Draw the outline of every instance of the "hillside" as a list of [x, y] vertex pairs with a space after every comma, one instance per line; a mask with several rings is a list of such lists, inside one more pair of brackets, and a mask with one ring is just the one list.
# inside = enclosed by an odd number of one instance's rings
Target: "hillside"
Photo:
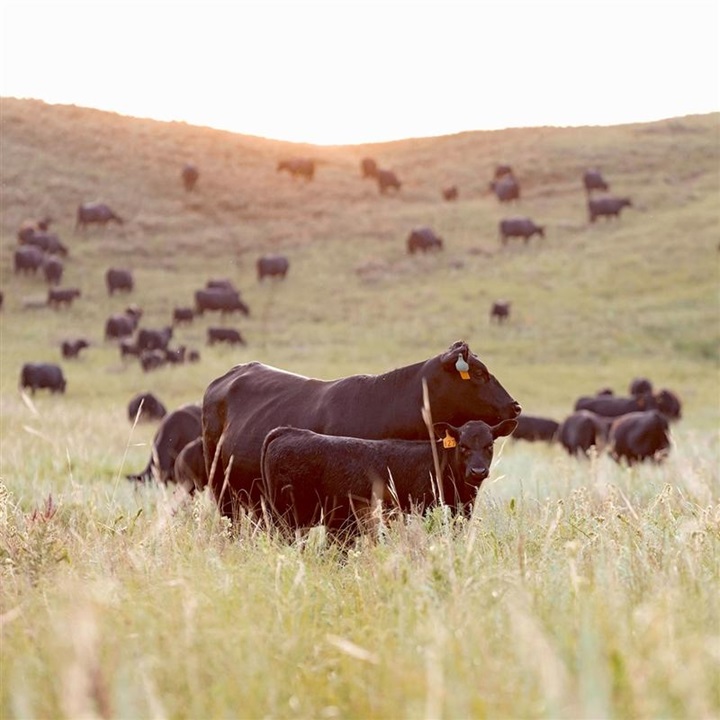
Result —
[[[0, 286], [6, 295], [2, 317], [2, 396], [15, 393], [20, 364], [27, 360], [58, 360], [60, 339], [83, 334], [94, 343], [83, 361], [68, 365], [68, 398], [99, 407], [122, 406], [136, 388], [155, 387], [178, 402], [199, 397], [207, 383], [234, 363], [255, 359], [318, 377], [379, 371], [425, 358], [463, 336], [527, 409], [560, 415], [578, 395], [608, 384], [623, 392], [632, 376], [645, 375], [681, 393], [700, 425], [717, 421], [719, 180], [718, 115], [684, 117], [661, 122], [612, 127], [544, 128], [483, 132], [360, 146], [320, 147], [291, 144], [181, 124], [141, 120], [87, 109], [6, 98], [2, 100], [2, 216], [0, 220]], [[193, 291], [212, 277], [229, 277], [240, 286], [253, 314], [222, 321], [241, 329], [249, 344], [239, 350], [205, 347], [205, 328], [221, 321], [209, 317], [176, 332], [176, 340], [201, 349], [202, 361], [196, 366], [144, 374], [137, 366], [120, 364], [116, 347], [102, 340], [103, 319], [132, 300], [144, 308], [143, 326], [158, 327], [168, 323], [174, 306], [191, 304]], [[52, 228], [70, 248], [62, 284], [81, 287], [83, 296], [69, 311], [23, 309], [47, 292], [43, 279], [14, 276], [12, 269], [19, 223], [46, 214], [55, 219]], [[588, 167], [600, 167], [615, 194], [633, 198], [618, 221], [588, 223], [581, 173]], [[77, 204], [101, 198], [125, 219], [125, 225], [74, 231]], [[546, 227], [546, 238], [500, 245], [497, 228], [500, 218], [525, 214]], [[521, 201], [502, 206], [487, 188], [496, 163], [511, 163], [522, 186]], [[381, 196], [373, 182], [360, 177], [359, 162], [366, 155], [397, 172], [403, 183], [401, 193]], [[408, 256], [404, 243], [412, 226], [431, 225], [445, 240], [445, 249], [436, 255]], [[286, 281], [257, 283], [254, 260], [263, 252], [282, 252], [291, 259]], [[132, 268], [137, 288], [131, 297], [107, 297], [102, 276], [109, 265]], [[275, 171], [278, 159], [295, 155], [313, 156], [319, 164], [311, 183]], [[489, 324], [489, 304], [500, 297], [513, 301], [511, 321], [502, 326]], [[195, 161], [202, 173], [195, 192], [185, 193], [178, 176], [184, 162]], [[440, 189], [455, 183], [461, 190], [457, 202], [443, 202]]]

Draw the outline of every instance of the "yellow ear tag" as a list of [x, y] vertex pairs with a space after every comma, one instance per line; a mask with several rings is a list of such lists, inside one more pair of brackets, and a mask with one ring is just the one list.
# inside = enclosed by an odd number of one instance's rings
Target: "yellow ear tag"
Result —
[[469, 369], [469, 365], [465, 359], [460, 355], [459, 355], [456, 362], [455, 367], [459, 371], [460, 375], [463, 380], [470, 380]]
[[450, 432], [446, 430], [445, 438], [444, 436], [443, 441], [443, 447], [447, 449], [451, 448], [456, 447], [457, 443], [455, 439], [448, 433]]

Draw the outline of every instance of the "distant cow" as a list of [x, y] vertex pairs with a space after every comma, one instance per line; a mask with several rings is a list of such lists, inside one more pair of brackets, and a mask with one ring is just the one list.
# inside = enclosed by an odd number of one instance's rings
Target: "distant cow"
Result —
[[670, 447], [670, 439], [669, 426], [667, 417], [657, 410], [630, 413], [613, 420], [609, 433], [609, 441], [610, 455], [618, 462], [625, 460], [629, 465], [648, 459], [660, 460], [666, 455]]
[[26, 220], [22, 222], [18, 230], [17, 237], [18, 243], [25, 244], [33, 236], [38, 233], [47, 232], [52, 221], [51, 216], [44, 216], [43, 218], [36, 220]]
[[512, 303], [510, 302], [512, 301], [501, 300], [492, 302], [490, 312], [490, 321], [495, 321], [500, 324], [509, 318]]
[[249, 308], [240, 298], [238, 292], [211, 288], [208, 288], [195, 291], [195, 309], [198, 315], [202, 315], [206, 311], [219, 311], [223, 314], [238, 311], [246, 315], [250, 313]]
[[42, 250], [34, 246], [22, 246], [15, 249], [14, 256], [14, 273], [36, 274], [37, 270], [43, 266], [45, 256]]
[[631, 207], [632, 203], [630, 198], [626, 197], [621, 198], [617, 197], [603, 197], [605, 198], [588, 199], [588, 211], [590, 223], [594, 223], [597, 218], [603, 216], [607, 219], [614, 217], [619, 218], [621, 210], [625, 207]]
[[373, 178], [377, 176], [378, 166], [375, 160], [369, 157], [367, 157], [362, 159], [361, 164], [361, 174], [363, 178]]
[[172, 322], [176, 325], [183, 323], [190, 323], [194, 320], [195, 312], [192, 307], [175, 307], [173, 311]]
[[[355, 534], [370, 511], [375, 500], [404, 512], [418, 511], [441, 504], [447, 505], [458, 513], [469, 515], [481, 484], [488, 477], [493, 456], [493, 441], [499, 437], [509, 435], [515, 428], [516, 420], [506, 420], [492, 427], [481, 421], [470, 421], [458, 428], [448, 423], [434, 424], [435, 440], [369, 439], [319, 434], [306, 429], [280, 426], [267, 434], [261, 452], [261, 476], [268, 509], [275, 523], [293, 530], [324, 524], [332, 535], [349, 537]], [[433, 444], [438, 458], [441, 477], [436, 478]]]
[[313, 179], [315, 172], [315, 161], [308, 158], [291, 158], [293, 159], [282, 160], [278, 162], [277, 168], [277, 172], [286, 171], [293, 177], [303, 177], [308, 181]]
[[545, 238], [545, 227], [537, 225], [534, 221], [526, 217], [514, 217], [501, 220], [499, 224], [499, 232], [502, 243], [506, 244], [509, 238], [516, 237], [521, 237], [526, 244], [532, 236], [536, 234], [540, 237]]
[[514, 439], [530, 441], [530, 442], [541, 441], [552, 443], [556, 439], [560, 424], [556, 420], [544, 417], [529, 415], [522, 413], [517, 419], [517, 426], [511, 435]]
[[167, 413], [165, 406], [153, 392], [144, 392], [136, 395], [129, 401], [127, 410], [129, 422], [134, 422], [136, 418], [140, 421], [152, 421], [161, 420]]
[[47, 302], [48, 306], [58, 309], [63, 305], [70, 306], [75, 299], [81, 297], [81, 292], [79, 288], [73, 287], [68, 288], [49, 288], [48, 293]]
[[430, 227], [424, 226], [422, 227], [414, 228], [410, 233], [406, 241], [408, 253], [413, 254], [419, 251], [426, 252], [430, 250], [443, 250], [443, 239], [436, 234]]
[[457, 186], [453, 185], [442, 189], [442, 197], [447, 201], [453, 201], [457, 199], [459, 195], [459, 191]]
[[642, 377], [632, 379], [629, 388], [630, 395], [634, 396], [651, 395], [653, 392], [653, 387], [652, 383], [649, 379]]
[[45, 279], [48, 284], [55, 285], [59, 284], [62, 279], [64, 268], [62, 261], [59, 258], [52, 256], [44, 258], [43, 271]]
[[66, 381], [61, 368], [57, 365], [50, 363], [27, 363], [22, 366], [20, 378], [20, 387], [23, 389], [30, 388], [32, 394], [35, 394], [36, 389], [48, 388], [53, 394], [57, 392], [64, 393], [66, 388]]
[[235, 285], [230, 279], [224, 278], [212, 278], [207, 280], [205, 288], [207, 289], [222, 290], [239, 294], [239, 291]]
[[491, 191], [495, 194], [500, 203], [509, 202], [520, 199], [520, 188], [519, 184], [512, 175], [508, 175], [496, 180], [491, 181], [490, 186]]
[[140, 364], [144, 372], [149, 372], [164, 366], [167, 362], [167, 360], [164, 352], [157, 350], [140, 350], [139, 358], [140, 360]]
[[289, 261], [285, 256], [279, 255], [266, 255], [259, 258], [256, 263], [258, 280], [262, 280], [266, 277], [277, 277], [284, 280], [289, 268]]
[[558, 428], [557, 437], [560, 444], [572, 455], [588, 455], [591, 447], [595, 447], [599, 450], [603, 448], [606, 441], [611, 419], [597, 414], [588, 410], [577, 410], [564, 419]]
[[507, 176], [513, 176], [513, 171], [511, 166], [507, 164], [499, 164], [495, 166], [494, 175], [494, 179], [499, 180]]
[[68, 359], [77, 358], [81, 350], [89, 347], [89, 342], [83, 338], [72, 340], [66, 340], [61, 343], [61, 349], [62, 357]]
[[118, 346], [121, 358], [123, 361], [129, 356], [134, 357], [138, 357], [141, 355], [141, 351], [135, 342], [128, 340], [121, 340]]
[[174, 468], [174, 479], [177, 485], [184, 488], [191, 495], [197, 492], [201, 492], [208, 484], [203, 450], [202, 437], [200, 436], [184, 446], [175, 459]]
[[164, 416], [153, 439], [151, 454], [146, 467], [140, 473], [126, 475], [127, 479], [138, 482], [149, 482], [153, 480], [162, 484], [167, 484], [175, 481], [174, 471], [175, 461], [181, 450], [189, 443], [201, 436], [202, 431], [201, 420], [201, 407], [196, 404], [188, 404], [177, 409]]
[[176, 348], [171, 349], [167, 347], [164, 351], [166, 361], [170, 364], [181, 364], [185, 362], [187, 349], [185, 345], [181, 345]]
[[62, 243], [57, 234], [38, 231], [24, 235], [24, 239], [21, 244], [32, 245], [49, 254], [56, 254], [64, 257], [69, 254], [67, 246]]
[[227, 344], [234, 345], [239, 344], [246, 345], [246, 342], [238, 330], [232, 328], [216, 327], [211, 327], [207, 329], [208, 343], [209, 345], [213, 345], [218, 342], [229, 343]]
[[105, 275], [105, 279], [108, 295], [113, 295], [115, 291], [131, 292], [134, 287], [134, 279], [131, 271], [127, 269], [117, 268], [108, 268]]
[[185, 164], [182, 169], [181, 175], [183, 184], [186, 191], [189, 192], [193, 190], [199, 178], [199, 170], [194, 164]]
[[400, 191], [401, 187], [401, 183], [396, 173], [390, 170], [378, 169], [375, 175], [380, 193], [385, 194], [388, 189], [393, 189], [396, 191]]
[[115, 314], [111, 316], [106, 320], [104, 337], [106, 339], [119, 339], [133, 335], [139, 322], [140, 317], [137, 313], [127, 310], [123, 313]]
[[574, 410], [588, 410], [599, 415], [607, 417], [616, 417], [630, 412], [634, 412], [643, 410], [654, 409], [656, 405], [654, 398], [649, 395], [626, 397], [610, 395], [599, 395], [595, 396], [583, 396], [577, 399], [574, 406]]
[[136, 342], [138, 347], [141, 351], [164, 350], [168, 347], [169, 342], [172, 338], [174, 329], [170, 326], [166, 326], [160, 329], [155, 329], [141, 328], [138, 332]]
[[106, 226], [108, 222], [113, 221], [122, 225], [125, 221], [119, 216], [107, 205], [101, 202], [93, 202], [79, 205], [77, 210], [76, 225], [76, 229], [81, 228], [85, 229], [89, 224], [98, 224], [102, 226]]
[[583, 175], [583, 184], [586, 192], [590, 195], [593, 190], [609, 191], [609, 185], [603, 178], [599, 170], [589, 169]]

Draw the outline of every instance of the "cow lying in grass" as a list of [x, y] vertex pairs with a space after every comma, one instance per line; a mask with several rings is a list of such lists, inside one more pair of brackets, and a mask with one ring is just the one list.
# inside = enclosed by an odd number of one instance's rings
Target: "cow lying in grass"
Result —
[[[321, 524], [337, 539], [348, 539], [359, 532], [376, 502], [407, 512], [442, 505], [449, 506], [453, 511], [469, 515], [479, 488], [488, 475], [493, 456], [493, 441], [499, 437], [511, 434], [518, 424], [515, 420], [505, 420], [492, 427], [481, 421], [469, 421], [459, 428], [446, 423], [434, 424], [435, 442], [392, 439], [373, 440], [320, 434], [307, 430], [285, 426], [274, 429], [266, 436], [261, 455], [262, 483], [270, 517], [281, 529], [293, 531]], [[435, 453], [440, 473], [440, 483], [436, 483]]]

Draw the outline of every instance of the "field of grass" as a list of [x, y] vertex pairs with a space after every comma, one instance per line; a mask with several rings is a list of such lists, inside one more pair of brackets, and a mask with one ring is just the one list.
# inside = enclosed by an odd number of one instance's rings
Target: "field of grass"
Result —
[[[0, 287], [5, 295], [0, 331], [0, 717], [597, 718], [707, 718], [720, 716], [720, 379], [718, 372], [720, 329], [720, 158], [717, 114], [627, 126], [507, 130], [350, 147], [301, 146], [195, 127], [4, 98], [0, 102]], [[184, 502], [162, 487], [132, 488], [123, 475], [145, 466], [155, 425], [130, 425], [125, 410], [134, 393], [151, 389], [171, 408], [200, 399], [207, 384], [234, 364], [255, 359], [320, 378], [383, 371], [435, 355], [459, 338], [465, 338], [527, 412], [563, 419], [577, 397], [609, 385], [622, 394], [639, 374], [679, 393], [684, 418], [672, 427], [673, 447], [666, 464], [625, 468], [601, 454], [582, 462], [553, 447], [499, 441], [495, 464], [470, 521], [450, 522], [441, 512], [389, 526], [344, 558], [314, 530], [304, 546], [286, 546], [245, 522], [231, 532], [207, 496]], [[241, 289], [252, 315], [222, 321], [241, 330], [249, 344], [241, 349], [205, 346], [206, 328], [220, 319], [207, 317], [177, 331], [173, 342], [200, 349], [201, 362], [145, 373], [102, 338], [105, 318], [133, 301], [144, 308], [143, 327], [159, 327], [211, 277], [230, 277]], [[43, 280], [12, 273], [17, 228], [23, 220], [46, 214], [70, 250], [63, 284], [81, 287], [82, 297], [67, 311], [27, 307], [47, 293]], [[590, 166], [600, 167], [616, 193], [633, 199], [619, 221], [588, 223], [580, 176]], [[22, 396], [16, 385], [25, 361], [59, 362], [69, 382], [65, 396]], [[496, 224], [508, 215], [527, 215], [546, 226], [546, 239], [500, 246]], [[125, 225], [74, 231], [76, 206], [101, 198], [126, 219]], [[520, 204], [502, 207], [486, 189], [495, 165], [513, 164], [524, 192]], [[404, 182], [400, 194], [383, 196], [358, 170], [365, 155], [396, 171]], [[415, 225], [430, 225], [446, 240], [443, 253], [410, 257], [404, 240]], [[257, 282], [253, 264], [261, 253], [286, 253], [292, 266], [285, 282]], [[298, 154], [318, 159], [316, 179], [309, 184], [275, 172], [278, 159]], [[137, 288], [130, 297], [107, 297], [102, 276], [110, 265], [132, 268]], [[59, 343], [83, 335], [93, 343], [78, 361], [61, 361]], [[513, 300], [512, 319], [503, 326], [489, 324], [489, 304], [498, 297]], [[184, 192], [179, 173], [185, 161], [196, 161], [202, 174], [195, 193]], [[453, 183], [461, 189], [458, 202], [443, 202], [439, 190]]]

